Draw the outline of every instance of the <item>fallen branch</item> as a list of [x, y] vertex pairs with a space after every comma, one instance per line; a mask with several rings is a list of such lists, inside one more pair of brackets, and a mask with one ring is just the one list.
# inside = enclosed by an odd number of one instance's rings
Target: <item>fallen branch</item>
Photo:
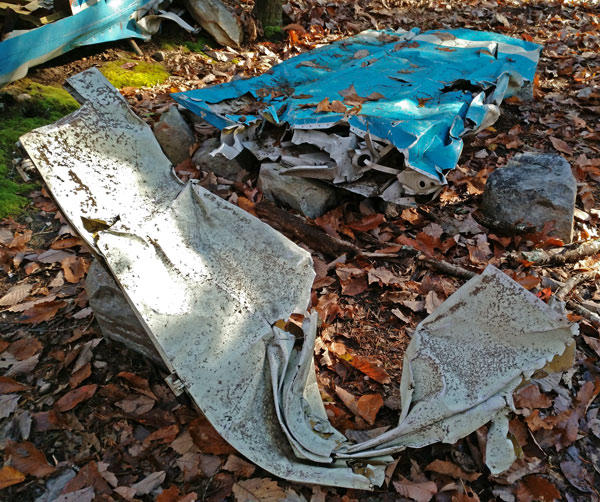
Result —
[[469, 280], [479, 274], [477, 272], [471, 271], [457, 265], [452, 264], [444, 261], [435, 259], [421, 254], [416, 258], [420, 261], [440, 272], [456, 277]]
[[597, 272], [595, 271], [593, 272], [587, 272], [578, 274], [573, 276], [565, 282], [565, 284], [557, 291], [556, 295], [559, 300], [564, 300], [571, 291], [578, 285], [584, 282], [595, 279]]
[[600, 253], [600, 239], [595, 239], [572, 246], [550, 250], [535, 250], [512, 255], [511, 258], [514, 261], [519, 263], [522, 258], [539, 266], [543, 265], [556, 266], [576, 262], [586, 257]]
[[573, 301], [567, 301], [566, 306], [571, 310], [577, 314], [580, 315], [591, 322], [596, 328], [600, 328], [600, 316], [592, 312], [586, 308], [578, 304]]
[[347, 253], [353, 253], [358, 254], [362, 251], [358, 247], [352, 244], [331, 236], [319, 228], [308, 224], [298, 217], [293, 215], [269, 202], [264, 200], [254, 205], [254, 209], [257, 216], [271, 226], [285, 235], [292, 240], [299, 241], [305, 244], [312, 249], [331, 257], [337, 257], [342, 254]]

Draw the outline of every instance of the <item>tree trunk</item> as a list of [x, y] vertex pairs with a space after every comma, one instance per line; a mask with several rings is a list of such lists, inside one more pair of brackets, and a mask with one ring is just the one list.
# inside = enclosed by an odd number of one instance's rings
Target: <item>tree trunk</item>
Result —
[[280, 27], [282, 24], [282, 0], [255, 0], [253, 11], [254, 17], [261, 22], [263, 29], [266, 27]]

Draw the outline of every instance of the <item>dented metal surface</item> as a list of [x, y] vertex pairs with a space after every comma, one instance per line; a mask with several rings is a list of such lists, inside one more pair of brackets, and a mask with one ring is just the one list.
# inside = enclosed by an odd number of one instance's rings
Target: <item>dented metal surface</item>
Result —
[[[70, 86], [84, 103], [79, 110], [54, 124], [27, 134], [20, 139], [73, 228], [104, 258], [139, 319], [167, 365], [220, 434], [247, 458], [278, 476], [292, 480], [329, 484], [333, 478], [338, 485], [366, 489], [383, 481], [384, 463], [372, 467], [362, 462], [368, 475], [356, 473], [344, 462], [336, 464], [330, 453], [345, 439], [327, 423], [316, 385], [310, 343], [299, 355], [273, 324], [307, 308], [314, 275], [310, 255], [261, 221], [198, 186], [181, 184], [171, 172], [171, 167], [148, 126], [131, 112], [122, 97], [95, 68], [69, 79]], [[272, 388], [285, 389], [285, 396], [274, 400]], [[271, 367], [276, 378], [277, 387], [271, 385]], [[278, 355], [283, 349], [290, 359]], [[305, 415], [306, 405], [313, 411]]]
[[[169, 381], [179, 389], [185, 389], [222, 436], [246, 457], [275, 475], [295, 481], [366, 489], [383, 483], [385, 466], [391, 453], [440, 441], [453, 442], [491, 421], [486, 459], [493, 473], [509, 468], [515, 453], [507, 436], [512, 391], [537, 371], [565, 369], [572, 358], [574, 328], [568, 320], [492, 266], [468, 282], [419, 325], [407, 349], [401, 383], [402, 410], [397, 427], [363, 443], [352, 444], [328, 422], [316, 381], [313, 358], [318, 321], [315, 313], [306, 314], [314, 275], [310, 254], [247, 213], [194, 184], [182, 185], [171, 172], [171, 167], [146, 124], [131, 112], [122, 97], [94, 68], [68, 80], [76, 95], [85, 102], [79, 110], [54, 124], [24, 135], [21, 140], [62, 210], [78, 233], [105, 259], [134, 311], [172, 373]], [[304, 313], [301, 347], [285, 322], [293, 312]]]
[[493, 124], [499, 116], [499, 106], [503, 99], [518, 93], [527, 82], [532, 82], [539, 55], [539, 45], [493, 33], [459, 29], [427, 32], [409, 31], [368, 31], [287, 60], [260, 76], [173, 95], [174, 99], [221, 130], [223, 146], [219, 151], [230, 158], [247, 148], [259, 158], [264, 157], [266, 143], [269, 159], [290, 166], [289, 174], [328, 180], [351, 191], [378, 196], [387, 201], [405, 203], [420, 195], [433, 196], [446, 183], [445, 174], [456, 166], [463, 145], [462, 136]]

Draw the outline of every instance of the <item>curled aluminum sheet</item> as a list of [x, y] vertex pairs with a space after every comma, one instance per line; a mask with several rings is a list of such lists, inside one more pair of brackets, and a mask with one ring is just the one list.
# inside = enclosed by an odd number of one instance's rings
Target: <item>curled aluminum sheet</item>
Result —
[[[512, 391], [537, 371], [563, 369], [572, 360], [575, 328], [564, 317], [492, 266], [465, 284], [418, 327], [407, 350], [401, 382], [402, 410], [397, 427], [364, 443], [352, 444], [328, 422], [316, 383], [313, 354], [318, 323], [315, 313], [306, 313], [314, 274], [309, 254], [261, 221], [196, 185], [179, 183], [148, 126], [131, 112], [122, 96], [93, 68], [68, 80], [75, 95], [85, 103], [79, 110], [52, 125], [28, 133], [20, 139], [63, 212], [77, 232], [105, 260], [146, 332], [172, 373], [167, 381], [186, 390], [219, 433], [244, 456], [277, 476], [294, 481], [366, 489], [382, 484], [391, 453], [440, 441], [453, 442], [491, 421], [486, 458], [492, 473], [507, 469], [515, 455], [507, 436]], [[284, 323], [294, 311], [305, 314], [301, 347], [293, 335], [283, 330]]]

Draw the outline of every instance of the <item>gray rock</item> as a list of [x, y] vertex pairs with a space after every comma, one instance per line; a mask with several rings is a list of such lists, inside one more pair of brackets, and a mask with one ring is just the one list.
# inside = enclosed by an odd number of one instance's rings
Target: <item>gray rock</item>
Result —
[[142, 326], [138, 320], [122, 292], [112, 276], [98, 261], [94, 261], [90, 267], [86, 279], [86, 291], [90, 306], [101, 329], [103, 336], [111, 340], [122, 343], [130, 349], [147, 357], [158, 364], [163, 365], [162, 359]]
[[189, 152], [194, 143], [195, 139], [194, 134], [175, 106], [172, 106], [169, 110], [162, 115], [160, 119], [154, 126], [154, 134], [165, 154], [175, 167], [189, 157]]
[[239, 163], [236, 159], [228, 159], [220, 153], [211, 156], [210, 153], [220, 146], [220, 140], [217, 138], [211, 138], [207, 140], [197, 149], [192, 158], [193, 164], [205, 171], [210, 171], [221, 177], [234, 180], [242, 169]]
[[505, 167], [493, 171], [487, 181], [482, 200], [483, 215], [493, 227], [507, 229], [525, 225], [541, 230], [546, 222], [554, 221], [554, 229], [550, 234], [568, 242], [572, 241], [574, 213], [576, 194], [576, 181], [573, 176], [569, 164], [561, 155], [526, 153], [517, 155]]
[[160, 62], [164, 61], [165, 57], [165, 53], [161, 51], [156, 51], [156, 52], [152, 54], [152, 58], [157, 61]]
[[258, 181], [258, 186], [266, 197], [271, 200], [280, 202], [300, 211], [308, 217], [313, 218], [319, 217], [336, 204], [336, 198], [334, 189], [315, 180], [279, 174], [284, 170], [278, 163], [265, 163], [261, 165]]

